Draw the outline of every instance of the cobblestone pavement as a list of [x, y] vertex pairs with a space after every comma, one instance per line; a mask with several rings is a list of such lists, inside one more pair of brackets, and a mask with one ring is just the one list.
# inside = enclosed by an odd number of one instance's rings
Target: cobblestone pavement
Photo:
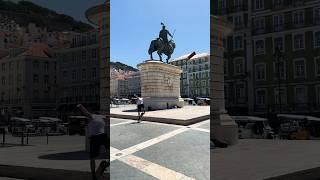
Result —
[[128, 179], [132, 180], [165, 179], [196, 179], [205, 180], [210, 179], [210, 166], [209, 127], [210, 121], [208, 120], [188, 126], [182, 126], [165, 124], [161, 123], [147, 122], [135, 123], [137, 121], [111, 118], [111, 145], [110, 149], [111, 165], [110, 169], [111, 179], [119, 179], [123, 180]]

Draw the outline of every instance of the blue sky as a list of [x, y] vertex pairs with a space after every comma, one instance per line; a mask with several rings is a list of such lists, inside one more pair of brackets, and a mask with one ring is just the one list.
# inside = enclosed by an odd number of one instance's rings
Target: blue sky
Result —
[[[88, 22], [86, 18], [85, 17], [85, 11], [89, 8], [93, 6], [98, 4], [102, 4], [106, 0], [27, 0], [36, 4], [49, 9], [56, 11], [57, 13], [69, 15], [70, 16], [77, 20], [83, 21], [84, 22]], [[19, 0], [9, 0], [15, 2], [21, 1]]]
[[[119, 61], [134, 67], [139, 63], [150, 58], [147, 52], [151, 40], [155, 39], [158, 35], [161, 28], [160, 22], [163, 22], [171, 33], [176, 30], [173, 38], [176, 44], [176, 48], [174, 54], [171, 56], [174, 58], [195, 51], [198, 53], [205, 52], [209, 52], [210, 34], [210, 10], [210, 0], [123, 0], [111, 0], [111, 20], [110, 35], [111, 61]], [[154, 52], [153, 58], [158, 59], [158, 55]]]

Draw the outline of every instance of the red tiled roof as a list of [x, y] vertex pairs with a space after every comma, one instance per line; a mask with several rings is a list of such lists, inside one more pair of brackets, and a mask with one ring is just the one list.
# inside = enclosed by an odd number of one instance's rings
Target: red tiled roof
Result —
[[49, 52], [49, 48], [48, 45], [39, 43], [36, 43], [29, 47], [26, 51], [19, 55], [22, 56], [30, 56], [39, 57], [50, 58], [51, 56]]

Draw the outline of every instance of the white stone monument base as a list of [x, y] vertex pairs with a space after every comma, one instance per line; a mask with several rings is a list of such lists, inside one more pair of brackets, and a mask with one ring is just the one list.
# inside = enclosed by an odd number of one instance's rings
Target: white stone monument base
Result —
[[165, 98], [157, 97], [148, 97], [150, 98], [145, 98], [144, 101], [145, 110], [153, 110], [168, 109], [176, 107], [181, 108], [184, 106], [184, 101], [182, 98], [178, 97], [163, 97]]
[[211, 139], [215, 139], [221, 142], [225, 143], [229, 145], [233, 145], [237, 143], [238, 141], [238, 126], [232, 118], [227, 114], [221, 114], [216, 116], [217, 119], [214, 120], [217, 122], [212, 122], [213, 124], [213, 126], [211, 126], [211, 135], [212, 135]]
[[167, 109], [175, 107], [183, 107], [184, 103], [180, 95], [180, 76], [182, 72], [180, 67], [158, 61], [150, 61], [150, 60], [138, 65], [141, 75], [141, 96], [143, 97], [144, 101], [145, 110], [156, 110]]

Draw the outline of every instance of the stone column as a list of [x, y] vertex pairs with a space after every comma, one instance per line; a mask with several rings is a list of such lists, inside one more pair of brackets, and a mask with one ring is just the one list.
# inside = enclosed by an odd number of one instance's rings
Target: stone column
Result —
[[211, 90], [211, 110], [210, 117], [211, 123], [210, 127], [211, 131], [211, 139], [215, 139], [225, 143], [231, 145], [236, 143], [238, 139], [238, 127], [234, 120], [228, 115], [225, 109], [224, 88], [224, 59], [223, 36], [224, 36], [231, 32], [231, 27], [226, 22], [219, 18], [215, 16], [211, 16], [211, 33], [210, 42], [211, 46], [210, 59], [210, 64]]
[[179, 107], [183, 107], [184, 103], [180, 95], [180, 75], [182, 71], [180, 67], [158, 61], [147, 61], [138, 65], [141, 75], [141, 95], [144, 99], [144, 103], [146, 110], [155, 110], [171, 108], [175, 106]]

